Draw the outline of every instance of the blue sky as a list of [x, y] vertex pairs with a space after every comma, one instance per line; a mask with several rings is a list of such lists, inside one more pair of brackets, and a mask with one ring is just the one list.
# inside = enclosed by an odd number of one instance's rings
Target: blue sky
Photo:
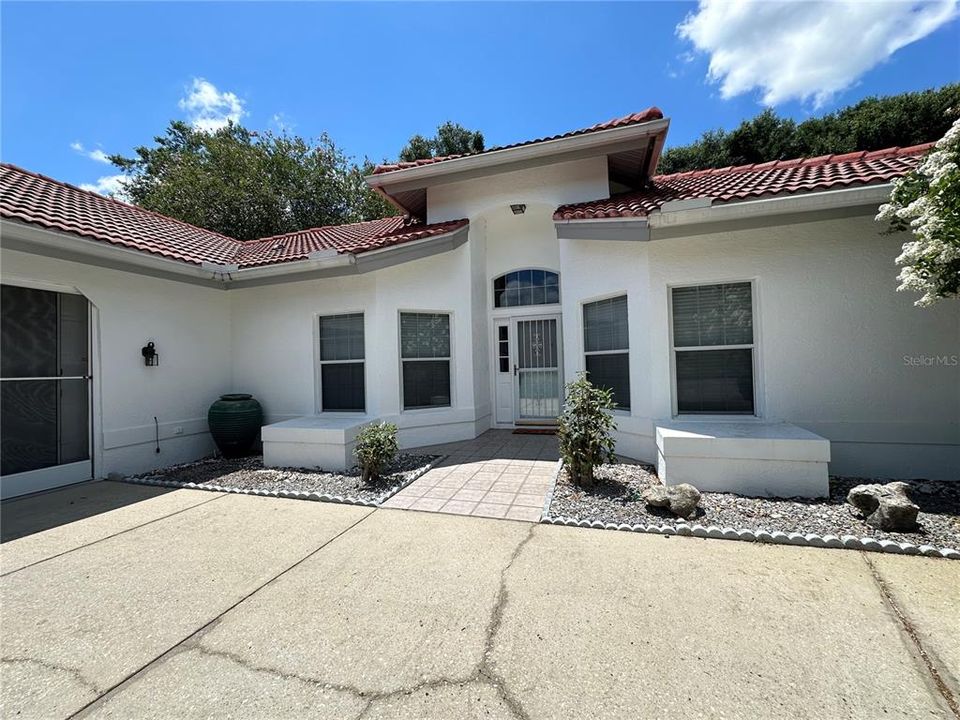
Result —
[[97, 152], [126, 153], [160, 133], [172, 118], [217, 124], [230, 113], [255, 130], [283, 126], [308, 137], [326, 131], [350, 156], [391, 159], [413, 132], [428, 134], [447, 118], [484, 132], [489, 146], [563, 132], [656, 105], [672, 119], [668, 144], [683, 144], [709, 128], [733, 126], [768, 105], [798, 119], [846, 105], [868, 95], [916, 90], [956, 81], [960, 72], [960, 31], [956, 0], [928, 4], [810, 3], [776, 6], [748, 0], [744, 6], [687, 3], [535, 4], [117, 3], [3, 3], [2, 14], [2, 159], [72, 183], [91, 183], [116, 171]]

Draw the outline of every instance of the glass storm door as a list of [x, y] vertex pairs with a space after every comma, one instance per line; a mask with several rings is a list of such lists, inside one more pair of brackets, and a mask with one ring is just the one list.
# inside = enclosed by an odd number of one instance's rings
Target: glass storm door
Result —
[[555, 420], [560, 412], [562, 400], [561, 365], [560, 359], [559, 316], [532, 319], [518, 319], [514, 321], [515, 355], [516, 404], [515, 409], [517, 421]]
[[90, 418], [89, 305], [84, 296], [3, 284], [0, 288], [0, 394], [0, 494], [5, 497], [33, 492], [88, 479], [92, 476]]

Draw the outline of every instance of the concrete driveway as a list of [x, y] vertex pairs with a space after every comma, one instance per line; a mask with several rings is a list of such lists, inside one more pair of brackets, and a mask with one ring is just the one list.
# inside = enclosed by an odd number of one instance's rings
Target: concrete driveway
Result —
[[606, 718], [954, 718], [960, 671], [960, 562], [921, 558], [576, 529], [519, 522], [105, 483], [97, 483], [4, 504], [2, 560], [2, 708], [4, 717], [33, 717]]

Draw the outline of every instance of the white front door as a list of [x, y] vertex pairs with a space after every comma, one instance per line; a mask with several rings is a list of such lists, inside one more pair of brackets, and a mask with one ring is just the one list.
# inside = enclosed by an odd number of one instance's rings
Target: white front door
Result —
[[515, 391], [515, 422], [554, 421], [560, 413], [562, 402], [562, 373], [560, 327], [560, 316], [540, 316], [531, 318], [513, 318]]
[[90, 309], [87, 300], [80, 295], [3, 284], [0, 301], [3, 354], [0, 358], [0, 407], [2, 411], [2, 439], [0, 449], [0, 497], [10, 497], [90, 479], [92, 475], [90, 417], [91, 378], [89, 356]]
[[514, 395], [515, 387], [512, 331], [510, 318], [495, 320], [494, 359], [495, 392], [496, 396], [495, 419], [498, 424], [510, 424], [514, 422]]

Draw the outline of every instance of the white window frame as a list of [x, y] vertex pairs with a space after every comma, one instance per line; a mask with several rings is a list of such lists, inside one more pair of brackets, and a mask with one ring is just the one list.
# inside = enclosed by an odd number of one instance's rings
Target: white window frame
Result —
[[[580, 330], [579, 339], [581, 355], [583, 359], [582, 370], [586, 373], [586, 358], [590, 355], [605, 355], [626, 354], [628, 363], [628, 381], [630, 390], [629, 407], [617, 406], [613, 411], [614, 415], [631, 416], [634, 405], [633, 399], [634, 387], [632, 372], [632, 358], [630, 352], [630, 346], [632, 342], [630, 320], [630, 295], [625, 289], [606, 294], [602, 296], [585, 299], [580, 302], [579, 315]], [[608, 300], [616, 299], [620, 297], [625, 297], [627, 308], [627, 322], [628, 348], [602, 351], [587, 351], [585, 345], [585, 306]]]
[[[366, 360], [368, 335], [367, 331], [366, 312], [360, 308], [333, 312], [314, 313], [313, 320], [316, 401], [315, 402], [315, 413], [331, 416], [354, 416], [366, 414], [368, 405], [367, 390], [369, 386], [368, 368]], [[356, 363], [360, 361], [363, 365], [364, 387], [363, 410], [324, 410], [322, 394], [322, 370], [324, 365], [334, 364]], [[319, 323], [321, 318], [336, 317], [346, 315], [362, 315], [364, 339], [364, 360], [322, 360], [320, 329]]]
[[[397, 353], [399, 373], [399, 387], [400, 413], [417, 413], [448, 412], [456, 406], [455, 371], [454, 359], [455, 351], [454, 343], [455, 335], [455, 315], [452, 310], [440, 309], [399, 309], [397, 313]], [[449, 375], [450, 396], [448, 405], [441, 405], [410, 408], [405, 408], [404, 387], [404, 375], [404, 362], [434, 361], [444, 360], [448, 361]], [[417, 358], [404, 358], [402, 354], [402, 326], [401, 322], [403, 314], [446, 315], [449, 320], [449, 356], [445, 357]]]
[[[666, 289], [667, 301], [667, 317], [669, 344], [671, 411], [673, 417], [679, 419], [708, 421], [715, 420], [738, 421], [746, 422], [763, 419], [763, 401], [761, 365], [760, 355], [759, 286], [756, 278], [746, 278], [742, 277], [715, 279], [704, 279], [700, 281], [668, 284]], [[748, 349], [752, 350], [753, 390], [753, 413], [680, 413], [678, 406], [677, 378], [676, 369], [676, 352], [685, 351], [730, 350], [732, 349]], [[677, 347], [674, 342], [673, 289], [714, 285], [736, 284], [737, 283], [749, 283], [751, 288], [751, 305], [753, 332], [753, 344], [743, 344]]]

